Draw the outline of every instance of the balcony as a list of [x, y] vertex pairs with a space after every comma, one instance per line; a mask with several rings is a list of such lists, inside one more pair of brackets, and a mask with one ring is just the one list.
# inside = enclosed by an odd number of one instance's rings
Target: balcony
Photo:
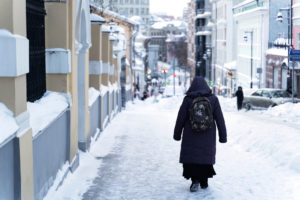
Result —
[[196, 19], [204, 18], [208, 18], [211, 17], [212, 14], [210, 10], [208, 9], [197, 9], [196, 12], [197, 16], [196, 14]]
[[197, 27], [196, 28], [196, 35], [199, 36], [208, 36], [212, 34], [212, 29], [211, 27], [203, 26], [199, 26]]

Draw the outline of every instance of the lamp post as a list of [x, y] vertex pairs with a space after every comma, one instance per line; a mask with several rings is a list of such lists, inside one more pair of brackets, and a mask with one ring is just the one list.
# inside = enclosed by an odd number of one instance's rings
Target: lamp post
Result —
[[248, 40], [248, 36], [245, 34], [250, 34], [251, 38], [251, 62], [250, 69], [251, 67], [250, 71], [251, 69], [250, 74], [250, 87], [252, 90], [253, 86], [253, 33], [254, 31], [252, 30], [250, 31], [245, 31], [244, 40], [246, 43]]
[[[291, 6], [287, 8], [280, 8], [278, 14], [277, 13], [277, 18], [276, 20], [281, 23], [283, 22], [283, 16], [281, 12], [283, 11], [287, 12], [288, 28], [288, 62], [288, 70], [290, 70], [290, 48], [292, 45], [292, 38], [293, 34], [292, 23], [292, 12], [291, 8], [293, 4], [293, 1], [291, 0]], [[292, 101], [294, 104], [295, 87], [294, 66], [294, 64], [292, 64]]]

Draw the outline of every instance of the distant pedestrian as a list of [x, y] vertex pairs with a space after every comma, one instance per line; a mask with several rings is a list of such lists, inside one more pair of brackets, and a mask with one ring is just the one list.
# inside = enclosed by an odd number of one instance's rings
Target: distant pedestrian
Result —
[[292, 87], [288, 87], [286, 91], [291, 95], [292, 95], [293, 91], [292, 93]]
[[219, 138], [219, 142], [223, 143], [227, 143], [227, 136], [225, 123], [218, 98], [212, 94], [211, 90], [204, 79], [201, 77], [195, 77], [192, 84], [187, 92], [179, 111], [174, 131], [173, 138], [178, 141], [182, 140], [180, 157], [180, 161], [183, 165], [183, 176], [187, 179], [191, 178], [192, 182], [190, 189], [191, 192], [196, 192], [199, 188], [199, 186], [204, 189], [208, 187], [208, 178], [212, 178], [216, 174], [213, 165], [215, 164], [216, 146], [216, 124], [218, 128]]
[[241, 86], [239, 86], [237, 91], [236, 91], [235, 95], [237, 98], [237, 109], [239, 110], [243, 109], [242, 108], [244, 97], [243, 91]]

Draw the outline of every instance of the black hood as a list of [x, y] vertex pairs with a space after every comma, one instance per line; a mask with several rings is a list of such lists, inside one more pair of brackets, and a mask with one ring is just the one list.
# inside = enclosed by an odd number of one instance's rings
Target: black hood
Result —
[[190, 87], [186, 93], [187, 96], [195, 97], [198, 96], [210, 96], [212, 93], [211, 89], [209, 87], [206, 82], [204, 78], [199, 76], [196, 76], [193, 81]]

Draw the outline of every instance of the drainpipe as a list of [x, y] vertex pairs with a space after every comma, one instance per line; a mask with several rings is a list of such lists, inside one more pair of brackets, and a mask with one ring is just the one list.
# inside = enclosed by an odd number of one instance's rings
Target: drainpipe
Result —
[[[132, 71], [133, 63], [133, 58], [135, 61], [135, 53], [134, 49], [135, 47], [134, 43], [135, 45], [135, 40], [137, 35], [139, 31], [139, 25], [135, 24], [135, 30], [130, 38], [130, 65], [132, 76], [133, 78], [133, 69]], [[133, 97], [132, 100], [133, 102]]]

